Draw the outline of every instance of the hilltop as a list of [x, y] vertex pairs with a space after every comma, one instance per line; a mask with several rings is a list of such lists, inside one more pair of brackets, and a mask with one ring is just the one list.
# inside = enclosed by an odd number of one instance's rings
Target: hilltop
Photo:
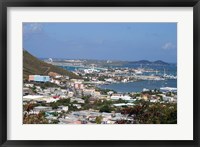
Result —
[[28, 79], [28, 76], [31, 75], [37, 74], [42, 75], [48, 75], [49, 72], [55, 72], [59, 74], [69, 76], [71, 78], [80, 78], [80, 77], [73, 73], [56, 66], [52, 65], [40, 60], [29, 53], [28, 51], [24, 50], [23, 51], [23, 79]]
[[144, 64], [153, 65], [168, 65], [170, 64], [161, 60], [153, 61], [143, 60], [139, 60], [141, 61], [133, 61], [128, 63], [131, 64], [143, 64], [146, 65]]

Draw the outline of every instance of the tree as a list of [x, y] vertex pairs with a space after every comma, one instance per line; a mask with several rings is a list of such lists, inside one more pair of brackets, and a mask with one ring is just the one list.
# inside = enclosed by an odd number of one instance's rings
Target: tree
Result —
[[[134, 122], [132, 123], [145, 124], [173, 124], [177, 123], [177, 104], [165, 103], [166, 104], [156, 103], [151, 103], [142, 101], [136, 105], [132, 108], [125, 108], [121, 110], [122, 115], [123, 114], [127, 114], [130, 116], [128, 117], [133, 117]], [[120, 123], [122, 123], [121, 121]]]
[[39, 114], [30, 115], [24, 114], [23, 119], [23, 123], [26, 124], [48, 124], [49, 123], [47, 119], [45, 117], [45, 113], [44, 112], [40, 112]]
[[101, 124], [101, 122], [103, 118], [101, 115], [99, 116], [97, 116], [95, 120], [96, 124]]
[[57, 109], [58, 107], [58, 103], [55, 102], [51, 104], [52, 109]]
[[34, 105], [32, 104], [28, 104], [23, 106], [24, 111], [30, 112], [32, 109], [33, 111]]
[[36, 87], [34, 86], [33, 85], [32, 90], [35, 94], [36, 92]]
[[100, 112], [104, 112], [111, 113], [112, 110], [113, 112], [113, 108], [112, 108], [108, 105], [104, 105], [100, 108]]
[[120, 99], [117, 100], [116, 103], [126, 103], [127, 101], [120, 98]]

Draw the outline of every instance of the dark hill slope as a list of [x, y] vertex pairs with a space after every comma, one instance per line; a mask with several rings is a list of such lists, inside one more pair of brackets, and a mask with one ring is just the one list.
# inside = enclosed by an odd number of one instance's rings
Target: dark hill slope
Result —
[[73, 73], [56, 66], [52, 65], [38, 59], [29, 53], [28, 51], [24, 50], [23, 51], [23, 79], [27, 79], [29, 75], [33, 74], [46, 75], [50, 72], [55, 72], [59, 74], [69, 76], [71, 78], [80, 78], [80, 77]]

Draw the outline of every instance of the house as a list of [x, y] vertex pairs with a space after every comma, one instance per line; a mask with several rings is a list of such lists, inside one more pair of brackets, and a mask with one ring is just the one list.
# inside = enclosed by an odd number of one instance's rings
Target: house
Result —
[[151, 99], [150, 102], [154, 103], [158, 102], [158, 99]]
[[95, 97], [100, 97], [101, 95], [102, 94], [98, 91], [96, 91], [91, 95]]
[[114, 82], [114, 79], [110, 78], [109, 79], [105, 79], [106, 82]]
[[115, 92], [112, 91], [107, 92], [108, 95], [111, 95]]
[[84, 85], [82, 84], [83, 83], [78, 82], [74, 83], [74, 88], [77, 89], [84, 89]]
[[89, 103], [93, 104], [97, 99], [98, 98], [92, 97], [91, 97], [88, 99]]
[[61, 81], [57, 79], [51, 79], [51, 81], [49, 82], [59, 85], [61, 84]]
[[65, 79], [68, 80], [69, 80], [69, 76], [65, 76]]
[[134, 104], [132, 103], [120, 103], [116, 104], [112, 104], [116, 107], [120, 107], [127, 106], [134, 106]]
[[67, 96], [63, 94], [64, 95], [60, 95], [61, 100], [62, 99], [66, 99], [67, 97]]
[[22, 97], [24, 98], [22, 99], [27, 100], [31, 100], [43, 98], [45, 97], [42, 95], [27, 95]]
[[38, 112], [45, 111], [43, 112], [47, 111], [51, 111], [52, 109], [52, 107], [38, 106], [36, 107], [34, 107], [33, 111]]
[[49, 82], [50, 81], [50, 77], [49, 76], [37, 75], [29, 75], [29, 80], [28, 78], [29, 81], [40, 82]]
[[47, 74], [51, 77], [56, 78], [61, 78], [63, 76], [55, 72], [50, 72]]
[[81, 105], [79, 104], [74, 104], [72, 105], [78, 108], [76, 109], [80, 109], [81, 107]]
[[93, 95], [95, 93], [95, 89], [83, 89], [83, 94], [86, 95]]
[[64, 111], [67, 112], [68, 110], [68, 106], [58, 106], [58, 110]]
[[67, 97], [68, 96], [69, 97], [73, 97], [74, 96], [74, 92], [72, 91], [68, 91]]
[[116, 95], [118, 94], [114, 95], [112, 95], [111, 98], [111, 100], [119, 100], [120, 99], [129, 101], [127, 100], [131, 100], [131, 97], [128, 95], [124, 95], [120, 94]]
[[169, 102], [173, 102], [174, 100], [174, 98], [173, 97], [165, 96], [164, 95], [163, 100]]
[[61, 97], [56, 95], [52, 97], [55, 99], [59, 99]]
[[25, 87], [31, 88], [35, 85], [33, 84], [25, 83], [24, 86]]
[[23, 96], [28, 95], [30, 93], [30, 89], [28, 88], [23, 88]]
[[78, 103], [84, 103], [86, 102], [82, 99], [80, 98], [72, 98], [71, 97], [70, 102], [72, 102], [76, 101]]
[[71, 82], [76, 83], [77, 82], [81, 83], [85, 81], [81, 79], [71, 79]]
[[45, 98], [43, 99], [47, 102], [45, 103], [50, 103], [58, 101], [60, 99], [50, 98]]
[[142, 94], [141, 98], [146, 101], [149, 100], [150, 96], [149, 94]]
[[97, 99], [98, 98], [92, 97], [91, 96], [88, 100], [90, 104], [94, 104], [94, 103]]

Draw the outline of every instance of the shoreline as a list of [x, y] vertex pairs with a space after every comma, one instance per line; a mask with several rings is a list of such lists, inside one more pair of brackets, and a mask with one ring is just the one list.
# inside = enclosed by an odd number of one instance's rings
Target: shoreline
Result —
[[[157, 80], [140, 80], [132, 82], [122, 82], [107, 84], [107, 85], [105, 84], [97, 85], [98, 88], [103, 89], [108, 89], [113, 90], [120, 93], [139, 92], [142, 92], [144, 88], [145, 89], [151, 90], [158, 89], [160, 90], [160, 88], [165, 87], [172, 87], [177, 88], [177, 80], [173, 80], [172, 79], [168, 80], [164, 80], [164, 82], [162, 79], [162, 82]], [[140, 81], [140, 85], [139, 86], [135, 85], [138, 84]], [[151, 87], [153, 88], [150, 88]]]

